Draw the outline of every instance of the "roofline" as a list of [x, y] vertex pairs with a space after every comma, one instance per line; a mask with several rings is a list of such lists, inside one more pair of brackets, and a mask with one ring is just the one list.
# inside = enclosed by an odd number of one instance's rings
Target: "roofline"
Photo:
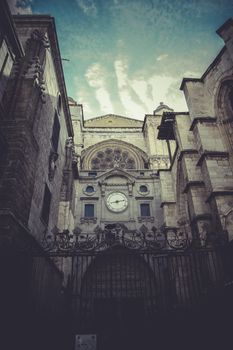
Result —
[[233, 24], [233, 19], [231, 18], [230, 18], [224, 22], [224, 24], [219, 27], [216, 31], [217, 34], [221, 37], [222, 37], [221, 34], [222, 30], [225, 29], [225, 30]]
[[12, 37], [14, 48], [16, 51], [15, 53], [17, 57], [23, 57], [24, 55], [24, 50], [20, 41], [17, 34], [15, 25], [14, 23], [12, 14], [11, 14], [9, 6], [6, 0], [0, 0], [1, 8], [1, 9], [6, 20], [6, 22], [9, 32], [12, 36]]
[[63, 69], [61, 60], [61, 56], [56, 29], [55, 20], [51, 15], [14, 15], [13, 18], [16, 24], [19, 23], [23, 23], [27, 24], [32, 23], [36, 24], [42, 23], [47, 24], [48, 30], [48, 35], [50, 40], [53, 62], [55, 66], [55, 70], [58, 82], [60, 92], [63, 98], [65, 117], [68, 133], [69, 136], [73, 137], [74, 135], [70, 112], [69, 107], [65, 81]]
[[225, 45], [220, 51], [215, 58], [208, 67], [205, 71], [201, 77], [202, 78], [183, 78], [180, 86], [180, 90], [183, 90], [185, 82], [203, 82], [205, 78], [208, 74], [210, 71], [216, 64], [220, 59], [223, 54], [226, 50], [227, 49]]
[[115, 114], [111, 113], [110, 113], [108, 114], [107, 114], [100, 116], [95, 117], [87, 119], [86, 121], [84, 118], [84, 123], [87, 122], [103, 118], [107, 116], [111, 116], [118, 117], [132, 121], [143, 122], [143, 120], [135, 119], [136, 118], [131, 118]]

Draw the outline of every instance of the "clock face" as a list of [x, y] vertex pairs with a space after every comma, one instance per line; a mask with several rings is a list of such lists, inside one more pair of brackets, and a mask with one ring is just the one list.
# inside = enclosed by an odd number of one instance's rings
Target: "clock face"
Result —
[[128, 202], [127, 198], [123, 193], [119, 192], [114, 192], [108, 195], [106, 203], [108, 208], [112, 211], [116, 212], [120, 212], [124, 211], [127, 207], [128, 206]]

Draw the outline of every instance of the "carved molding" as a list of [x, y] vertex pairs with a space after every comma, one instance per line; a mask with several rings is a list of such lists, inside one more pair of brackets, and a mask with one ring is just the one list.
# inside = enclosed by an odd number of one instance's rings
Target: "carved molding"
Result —
[[150, 166], [152, 168], [162, 168], [160, 167], [168, 168], [170, 165], [170, 161], [169, 156], [164, 156], [160, 155], [162, 156], [151, 156], [149, 160]]
[[46, 90], [45, 85], [44, 74], [43, 69], [40, 63], [40, 60], [38, 56], [34, 56], [36, 57], [31, 58], [28, 63], [25, 70], [23, 72], [22, 76], [26, 79], [31, 79], [33, 82], [33, 87], [34, 85], [37, 89], [38, 88], [41, 100], [44, 104], [46, 102], [46, 98], [45, 91]]
[[154, 221], [154, 217], [152, 216], [144, 216], [146, 217], [142, 216], [139, 216], [138, 218], [138, 222], [148, 222], [153, 223]]
[[96, 224], [97, 222], [97, 218], [95, 217], [81, 217], [80, 219], [80, 223], [83, 224], [87, 223], [88, 224]]

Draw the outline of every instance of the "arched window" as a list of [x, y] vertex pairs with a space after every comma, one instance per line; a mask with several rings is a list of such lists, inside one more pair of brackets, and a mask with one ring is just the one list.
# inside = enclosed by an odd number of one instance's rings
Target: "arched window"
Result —
[[228, 80], [224, 81], [221, 86], [219, 92], [217, 99], [217, 116], [219, 120], [219, 123], [224, 142], [227, 149], [230, 153], [233, 153], [233, 80]]
[[144, 169], [146, 163], [148, 163], [148, 155], [142, 150], [136, 146], [127, 142], [122, 141], [114, 139], [109, 140], [100, 142], [91, 146], [86, 149], [82, 151], [81, 160], [83, 170], [96, 171], [106, 171], [114, 168], [130, 170], [139, 169]]

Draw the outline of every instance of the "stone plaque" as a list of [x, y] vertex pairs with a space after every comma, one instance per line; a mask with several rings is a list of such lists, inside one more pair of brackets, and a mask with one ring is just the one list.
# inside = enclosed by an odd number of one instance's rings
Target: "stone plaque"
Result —
[[77, 334], [75, 340], [75, 350], [96, 350], [96, 335], [94, 334]]

